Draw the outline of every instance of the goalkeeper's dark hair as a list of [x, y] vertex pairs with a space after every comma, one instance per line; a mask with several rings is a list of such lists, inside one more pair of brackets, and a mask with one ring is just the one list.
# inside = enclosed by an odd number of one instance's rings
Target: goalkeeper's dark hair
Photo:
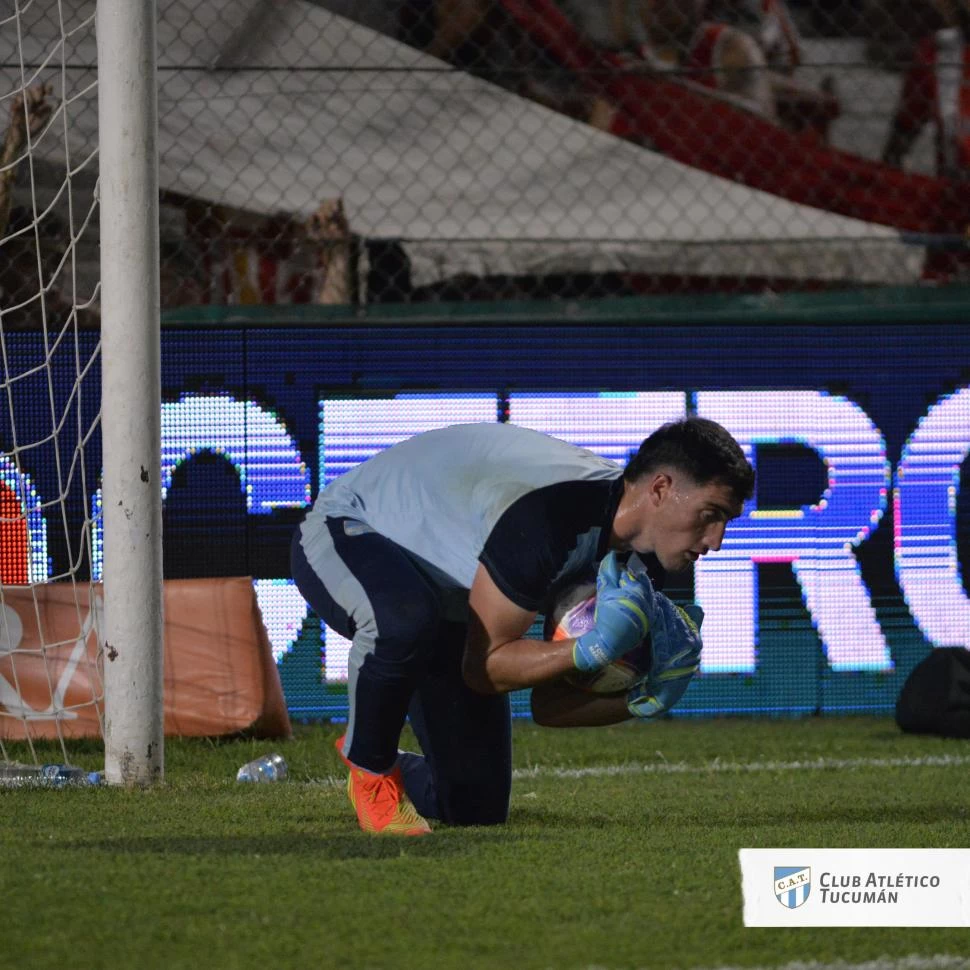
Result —
[[753, 496], [755, 473], [739, 444], [724, 427], [713, 421], [695, 415], [662, 426], [642, 442], [638, 450], [630, 459], [624, 471], [624, 478], [629, 481], [635, 481], [664, 467], [672, 467], [682, 472], [698, 485], [705, 485], [717, 481], [727, 485], [739, 500], [748, 500]]

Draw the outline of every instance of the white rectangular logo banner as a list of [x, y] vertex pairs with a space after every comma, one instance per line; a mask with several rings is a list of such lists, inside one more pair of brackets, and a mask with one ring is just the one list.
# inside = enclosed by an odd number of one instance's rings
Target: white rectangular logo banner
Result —
[[970, 927], [970, 849], [801, 849], [782, 848], [776, 849], [739, 849], [742, 884], [744, 925], [754, 927], [823, 927], [827, 926], [888, 927]]

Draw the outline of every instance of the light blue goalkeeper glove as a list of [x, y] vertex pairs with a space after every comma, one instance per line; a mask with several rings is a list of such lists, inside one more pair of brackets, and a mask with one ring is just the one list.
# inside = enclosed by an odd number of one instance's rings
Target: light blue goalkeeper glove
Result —
[[676, 606], [663, 594], [655, 593], [655, 601], [657, 612], [651, 630], [653, 650], [651, 669], [648, 675], [636, 683], [627, 693], [627, 708], [634, 717], [648, 719], [668, 711], [680, 700], [699, 665], [702, 643], [699, 630], [703, 620], [703, 610], [694, 603], [683, 607]]
[[600, 669], [636, 647], [645, 638], [650, 627], [650, 615], [655, 594], [649, 579], [644, 572], [642, 577], [635, 576], [617, 561], [615, 553], [610, 552], [603, 560], [598, 571], [594, 627], [576, 639], [573, 651], [574, 664], [581, 672]]

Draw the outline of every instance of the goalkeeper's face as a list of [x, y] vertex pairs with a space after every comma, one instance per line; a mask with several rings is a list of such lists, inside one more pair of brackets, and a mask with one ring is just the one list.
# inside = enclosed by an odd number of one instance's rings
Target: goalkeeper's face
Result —
[[674, 572], [687, 568], [708, 552], [717, 551], [722, 543], [727, 522], [741, 514], [742, 505], [730, 487], [717, 480], [701, 486], [675, 469], [648, 475], [635, 483], [628, 483], [614, 522], [614, 535], [619, 545], [641, 553], [654, 553], [666, 570]]

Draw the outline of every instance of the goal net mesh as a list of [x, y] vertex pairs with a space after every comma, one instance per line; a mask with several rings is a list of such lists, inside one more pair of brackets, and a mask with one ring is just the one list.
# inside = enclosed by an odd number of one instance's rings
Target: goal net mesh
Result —
[[101, 468], [97, 220], [97, 134], [77, 121], [98, 116], [94, 4], [16, 0], [0, 6], [0, 386], [0, 750], [0, 761], [70, 761], [69, 739], [101, 733], [103, 692], [99, 666], [100, 590], [91, 580], [97, 577], [100, 540], [98, 483], [90, 470]]

